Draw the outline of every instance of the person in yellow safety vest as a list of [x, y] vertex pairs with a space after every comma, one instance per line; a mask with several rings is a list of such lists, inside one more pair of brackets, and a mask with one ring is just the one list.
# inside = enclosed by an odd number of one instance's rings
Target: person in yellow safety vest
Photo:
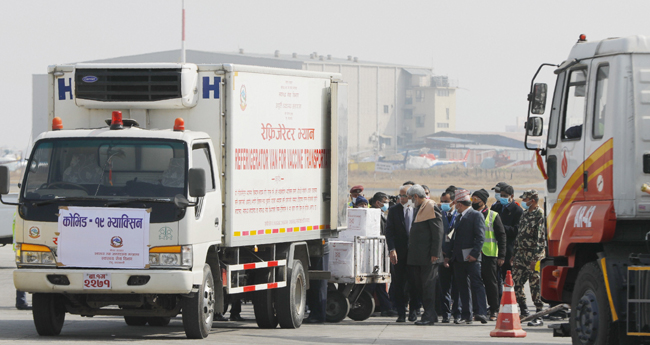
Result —
[[350, 190], [350, 194], [348, 200], [348, 208], [354, 208], [356, 201], [357, 197], [363, 192], [364, 188], [362, 185], [354, 185]]
[[[496, 321], [498, 312], [500, 307], [500, 300], [499, 267], [502, 266], [505, 260], [506, 246], [506, 236], [505, 229], [498, 213], [487, 208], [486, 205], [489, 194], [485, 189], [481, 189], [474, 192], [471, 199], [473, 208], [481, 213], [485, 219], [485, 239], [482, 250], [481, 275], [485, 288], [487, 300], [489, 307], [489, 321]], [[474, 309], [477, 310], [478, 306], [474, 300]]]
[[[15, 307], [20, 310], [30, 310], [33, 308], [32, 307], [28, 305], [27, 300], [26, 293], [23, 291], [16, 290], [16, 302]], [[13, 243], [13, 250], [16, 251], [15, 230], [15, 224], [16, 220], [15, 217], [15, 213], [14, 212], [12, 225]]]

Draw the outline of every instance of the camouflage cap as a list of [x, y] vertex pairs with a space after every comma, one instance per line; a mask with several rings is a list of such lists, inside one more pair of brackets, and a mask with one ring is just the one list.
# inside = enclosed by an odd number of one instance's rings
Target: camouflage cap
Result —
[[530, 189], [525, 191], [524, 191], [522, 195], [520, 197], [521, 199], [525, 199], [529, 198], [533, 196], [538, 196], [538, 191], [534, 189]]

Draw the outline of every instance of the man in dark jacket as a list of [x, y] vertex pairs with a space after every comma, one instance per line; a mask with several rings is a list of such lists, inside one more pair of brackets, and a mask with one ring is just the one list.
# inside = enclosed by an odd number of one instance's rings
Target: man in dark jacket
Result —
[[[453, 280], [453, 263], [446, 263], [439, 267], [439, 282], [438, 286], [441, 291], [439, 295], [440, 297], [438, 301], [442, 310], [442, 323], [449, 323], [452, 315], [454, 319], [460, 319], [460, 302], [457, 288]], [[450, 237], [448, 235], [450, 231], [454, 226], [454, 222], [456, 214], [453, 201], [456, 187], [451, 186], [440, 196], [440, 204], [442, 211], [443, 227], [444, 229], [443, 254], [446, 259], [451, 257]]]
[[[414, 215], [413, 208], [409, 206], [407, 192], [411, 185], [403, 185], [399, 191], [399, 203], [389, 208], [385, 232], [387, 247], [388, 245], [390, 259], [393, 266], [392, 282], [391, 283], [395, 296], [395, 306], [398, 316], [397, 322], [406, 322], [406, 305], [407, 301], [406, 292], [406, 288], [409, 278], [407, 262], [408, 252], [409, 235]], [[409, 284], [409, 294], [411, 297], [409, 305], [409, 321], [415, 321], [417, 317], [415, 311], [417, 308], [417, 300], [415, 292], [413, 288], [413, 284]]]
[[[482, 279], [485, 286], [486, 294], [489, 307], [489, 321], [496, 321], [500, 305], [499, 303], [500, 297], [498, 285], [499, 285], [499, 269], [504, 263], [506, 251], [506, 234], [498, 213], [487, 209], [486, 204], [489, 194], [485, 189], [481, 189], [472, 193], [472, 208], [482, 214], [485, 220], [486, 231], [484, 244], [482, 250], [481, 273]], [[475, 299], [473, 299], [474, 311], [477, 312], [478, 306]]]
[[481, 276], [481, 253], [485, 236], [485, 230], [484, 219], [481, 213], [472, 209], [469, 193], [466, 189], [457, 189], [455, 193], [455, 205], [458, 212], [455, 228], [450, 231], [452, 235], [451, 248], [452, 254], [449, 260], [453, 262], [454, 268], [454, 280], [458, 288], [461, 301], [461, 318], [454, 321], [458, 324], [464, 322], [468, 324], [472, 323], [471, 313], [472, 307], [470, 300], [470, 286], [468, 286], [468, 278], [471, 283], [471, 295], [475, 297], [478, 305], [478, 314], [474, 317], [483, 323], [487, 323], [487, 311], [485, 289]]
[[499, 194], [500, 196], [496, 203], [492, 205], [491, 210], [495, 211], [499, 214], [506, 233], [506, 250], [505, 261], [501, 268], [501, 281], [505, 280], [506, 272], [510, 269], [512, 272], [512, 267], [510, 264], [514, 248], [514, 243], [519, 231], [519, 222], [523, 214], [523, 210], [514, 200], [514, 190], [512, 186], [506, 185], [496, 186], [495, 191], [499, 186]]
[[435, 309], [435, 286], [438, 269], [438, 265], [443, 262], [442, 249], [443, 235], [442, 216], [440, 212], [435, 210], [435, 202], [427, 198], [423, 187], [417, 184], [410, 187], [407, 193], [417, 208], [415, 218], [412, 225], [409, 237], [409, 248], [407, 262], [411, 271], [415, 287], [421, 290], [422, 302], [424, 309], [421, 320], [414, 324], [418, 325], [433, 325], [437, 320], [437, 315]]

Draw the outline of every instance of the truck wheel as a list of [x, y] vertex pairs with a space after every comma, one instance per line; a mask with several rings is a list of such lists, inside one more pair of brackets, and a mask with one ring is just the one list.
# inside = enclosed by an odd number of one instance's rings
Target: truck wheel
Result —
[[373, 296], [368, 292], [364, 290], [360, 294], [356, 302], [352, 305], [350, 310], [347, 316], [356, 321], [362, 321], [368, 319], [373, 313], [375, 308], [375, 304]]
[[[278, 323], [274, 303], [274, 297], [273, 295], [274, 289], [266, 289], [268, 290], [256, 291], [253, 294], [253, 303], [255, 319], [259, 328], [266, 329], [273, 329], [277, 327]], [[258, 272], [255, 277], [255, 284], [259, 284], [268, 283], [270, 280], [271, 272]]]
[[204, 264], [203, 271], [203, 280], [198, 292], [193, 297], [183, 297], [182, 302], [182, 317], [184, 329], [188, 339], [202, 339], [207, 337], [212, 327], [214, 313], [215, 299], [214, 282], [210, 268], [208, 264]]
[[334, 323], [342, 321], [346, 317], [350, 310], [350, 304], [348, 299], [341, 292], [337, 291], [328, 291], [327, 297], [326, 320], [328, 322]]
[[50, 336], [59, 335], [62, 329], [64, 323], [66, 310], [62, 296], [58, 294], [40, 293], [34, 293], [32, 297], [33, 308], [32, 311], [34, 323], [38, 334], [42, 336]]
[[166, 326], [170, 323], [171, 317], [150, 317], [146, 318], [146, 322], [148, 322], [150, 326], [158, 327], [162, 327]]
[[600, 344], [604, 345], [617, 343], [617, 334], [614, 323], [611, 322], [611, 313], [602, 271], [594, 261], [583, 266], [578, 275], [572, 297], [570, 325], [573, 344]]
[[125, 323], [129, 326], [145, 326], [149, 320], [145, 317], [129, 316], [124, 316]]
[[298, 328], [301, 326], [305, 312], [307, 283], [304, 269], [301, 260], [294, 260], [292, 269], [288, 270], [287, 279], [287, 286], [276, 291], [276, 301], [275, 305], [279, 324], [283, 328]]

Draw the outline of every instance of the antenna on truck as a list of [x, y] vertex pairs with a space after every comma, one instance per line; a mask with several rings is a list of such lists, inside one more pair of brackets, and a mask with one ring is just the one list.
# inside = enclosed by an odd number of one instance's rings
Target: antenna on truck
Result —
[[182, 0], [182, 36], [181, 57], [181, 62], [184, 63], [186, 62], [186, 58], [185, 39], [185, 0]]

